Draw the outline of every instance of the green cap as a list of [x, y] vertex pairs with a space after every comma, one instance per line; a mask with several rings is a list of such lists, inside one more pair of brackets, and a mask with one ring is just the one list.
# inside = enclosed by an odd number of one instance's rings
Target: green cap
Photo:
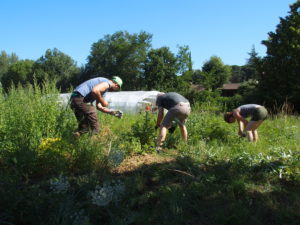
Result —
[[120, 90], [123, 83], [122, 79], [121, 78], [117, 76], [113, 76], [111, 80], [115, 82], [117, 85], [118, 83], [118, 85], [120, 88]]

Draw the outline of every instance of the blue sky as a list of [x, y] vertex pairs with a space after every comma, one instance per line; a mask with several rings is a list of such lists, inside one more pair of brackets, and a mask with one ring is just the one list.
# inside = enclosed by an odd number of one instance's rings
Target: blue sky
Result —
[[244, 65], [253, 45], [260, 56], [265, 56], [267, 50], [260, 42], [268, 38], [268, 32], [275, 30], [280, 21], [279, 17], [287, 17], [290, 5], [297, 0], [169, 0], [59, 0], [8, 0], [0, 2], [0, 51], [5, 50], [8, 54], [15, 53], [22, 59], [30, 59], [35, 60], [44, 55], [46, 50], [56, 48], [68, 55], [77, 62], [78, 66], [84, 65], [89, 54], [92, 44], [98, 41], [108, 34], [110, 35], [118, 31], [127, 31], [132, 34], [145, 31], [153, 35], [152, 42], [153, 48], [159, 48], [166, 45], [176, 55], [179, 46], [187, 45], [192, 52], [193, 69], [201, 69], [203, 63], [213, 56], [219, 56], [226, 65]]

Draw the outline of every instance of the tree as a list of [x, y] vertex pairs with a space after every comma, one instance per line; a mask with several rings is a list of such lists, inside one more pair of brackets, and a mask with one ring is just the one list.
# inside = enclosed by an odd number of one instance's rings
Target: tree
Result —
[[34, 61], [30, 60], [21, 60], [9, 66], [8, 71], [3, 75], [2, 80], [3, 88], [6, 90], [8, 90], [11, 86], [13, 83], [16, 87], [19, 84], [24, 85], [30, 81], [31, 80], [33, 80], [33, 71]]
[[7, 72], [10, 65], [17, 62], [18, 60], [18, 58], [15, 53], [13, 53], [10, 55], [8, 55], [5, 51], [1, 51], [0, 58], [0, 82], [2, 79], [3, 75]]
[[229, 80], [231, 73], [231, 67], [224, 64], [220, 58], [216, 56], [212, 56], [207, 62], [205, 62], [202, 68], [202, 83], [205, 88], [214, 90], [220, 87]]
[[269, 38], [261, 42], [267, 47], [267, 55], [263, 60], [262, 66], [260, 70], [259, 79], [259, 90], [264, 97], [263, 100], [270, 106], [275, 103], [282, 104], [287, 101], [289, 103], [293, 104], [298, 111], [300, 111], [300, 75], [299, 77], [300, 66], [300, 15], [299, 11], [300, 7], [300, 0], [298, 0], [290, 6], [289, 15], [284, 18], [280, 18], [280, 22], [277, 26], [275, 32], [268, 32]]
[[257, 52], [255, 51], [255, 47], [253, 46], [250, 53], [248, 53], [250, 57], [249, 58], [247, 61], [246, 66], [245, 64], [242, 68], [242, 72], [243, 80], [241, 81], [247, 81], [251, 79], [257, 79], [258, 77], [258, 68], [261, 62], [261, 57], [259, 57]]
[[162, 47], [158, 49], [153, 49], [147, 54], [147, 58], [145, 62], [143, 78], [145, 86], [149, 90], [157, 89], [155, 90], [167, 90], [172, 88], [177, 85], [176, 80], [177, 82], [177, 73], [179, 69], [178, 66], [179, 65], [177, 59], [173, 53], [172, 53], [168, 47]]
[[148, 50], [151, 46], [152, 35], [145, 32], [141, 32], [138, 34], [130, 34], [127, 32], [123, 32], [119, 31], [111, 35], [105, 35], [104, 38], [93, 44], [91, 49], [91, 53], [88, 57], [87, 70], [86, 74], [87, 78], [95, 76], [104, 76], [109, 78], [114, 75], [120, 76], [124, 81], [123, 90], [136, 90], [140, 89], [141, 85], [141, 79], [142, 77], [144, 64]]
[[74, 77], [78, 76], [80, 70], [77, 66], [74, 60], [69, 56], [54, 48], [53, 50], [47, 49], [44, 56], [40, 57], [35, 64], [35, 75], [38, 81], [38, 82], [42, 82], [46, 78], [53, 80], [57, 80], [57, 87], [63, 91], [67, 91], [70, 86], [74, 84]]
[[242, 68], [244, 67], [236, 65], [232, 65], [231, 68], [231, 72], [232, 70], [231, 75], [230, 82], [235, 83], [239, 83], [244, 81], [243, 73]]
[[178, 63], [179, 71], [179, 75], [183, 75], [184, 74], [188, 71], [192, 72], [192, 66], [191, 53], [188, 46], [178, 46], [179, 49], [177, 54], [176, 56]]

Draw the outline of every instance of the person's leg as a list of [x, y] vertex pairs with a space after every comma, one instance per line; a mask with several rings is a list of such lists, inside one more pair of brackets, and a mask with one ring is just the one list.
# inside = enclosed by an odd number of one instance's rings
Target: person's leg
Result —
[[160, 132], [157, 138], [156, 147], [159, 148], [161, 147], [166, 137], [167, 129], [165, 126], [161, 126], [160, 131]]
[[185, 125], [179, 125], [181, 133], [182, 140], [187, 141], [188, 137], [188, 135], [187, 130]]
[[96, 134], [99, 133], [100, 127], [98, 118], [96, 108], [92, 106], [88, 105], [88, 112], [85, 116], [86, 120], [89, 125], [90, 129], [91, 127], [92, 134]]
[[255, 144], [258, 140], [258, 134], [257, 130], [253, 130], [252, 132], [253, 136], [253, 142], [255, 142]]
[[247, 133], [247, 137], [249, 141], [251, 141], [256, 142], [258, 139], [258, 135], [257, 128], [261, 125], [263, 121], [261, 120], [259, 121], [250, 121], [246, 127], [245, 130]]
[[86, 108], [86, 104], [83, 102], [83, 98], [73, 98], [71, 104], [71, 108], [73, 111], [77, 120], [78, 124], [77, 133], [76, 131], [75, 136], [79, 136], [84, 133], [88, 132], [88, 122], [85, 117]]
[[247, 140], [250, 142], [254, 141], [253, 140], [253, 136], [252, 131], [246, 131]]
[[174, 115], [176, 114], [176, 110], [173, 106], [173, 108], [169, 109], [167, 113], [164, 117], [161, 124], [160, 128], [160, 132], [158, 137], [157, 138], [156, 147], [159, 148], [162, 146], [167, 134], [167, 129], [171, 127], [172, 126], [172, 122], [174, 119]]

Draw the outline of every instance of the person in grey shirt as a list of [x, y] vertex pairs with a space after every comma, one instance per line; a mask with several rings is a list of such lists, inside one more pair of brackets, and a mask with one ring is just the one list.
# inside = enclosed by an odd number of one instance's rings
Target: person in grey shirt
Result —
[[[160, 152], [163, 143], [166, 137], [167, 129], [171, 128], [174, 120], [179, 126], [181, 133], [182, 139], [187, 142], [188, 134], [187, 129], [185, 125], [187, 119], [191, 111], [190, 104], [186, 98], [179, 94], [175, 92], [163, 93], [162, 92], [157, 95], [156, 104], [158, 107], [158, 112], [156, 124], [156, 128], [160, 128], [159, 134], [157, 138], [156, 147], [156, 152]], [[164, 117], [164, 109], [169, 110]]]
[[[226, 112], [224, 116], [224, 120], [228, 123], [233, 123], [236, 121], [238, 122], [239, 130], [238, 132], [239, 136], [243, 137], [247, 137], [248, 141], [255, 142], [259, 141], [258, 140], [258, 134], [257, 129], [267, 117], [268, 113], [265, 107], [260, 105], [254, 104], [247, 104], [239, 107], [235, 109], [231, 112]], [[252, 117], [251, 118], [249, 122], [245, 119], [248, 117]]]

